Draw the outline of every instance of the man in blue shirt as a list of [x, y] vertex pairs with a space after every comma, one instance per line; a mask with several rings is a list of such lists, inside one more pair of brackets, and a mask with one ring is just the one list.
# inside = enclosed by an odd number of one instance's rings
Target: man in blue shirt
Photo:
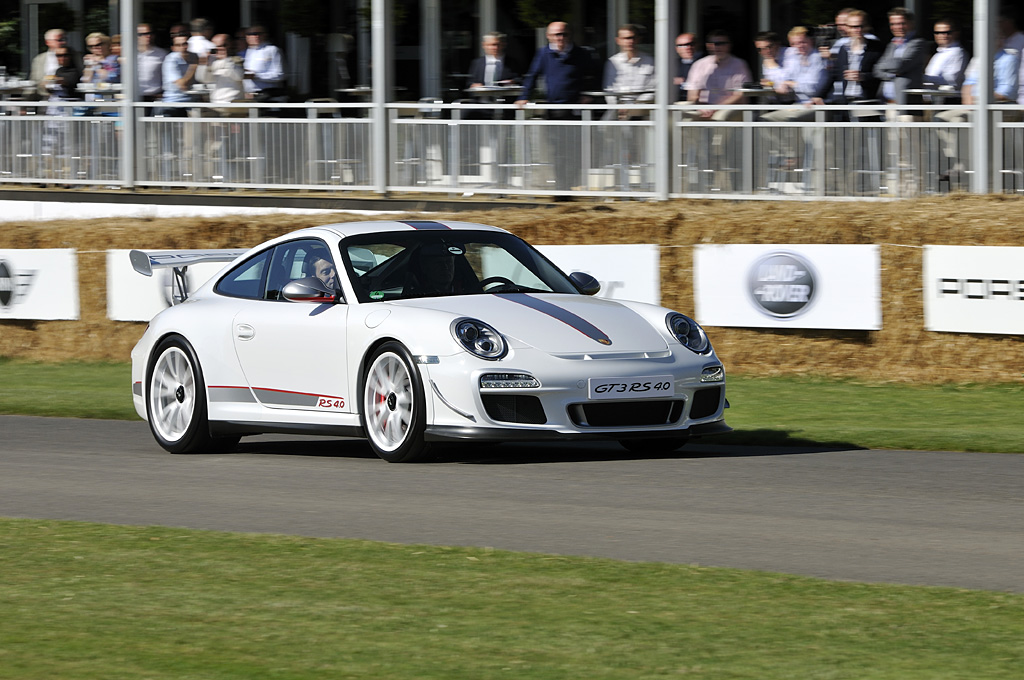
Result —
[[[998, 36], [993, 64], [992, 78], [993, 92], [992, 101], [997, 104], [1014, 103], [1017, 96], [1021, 55], [1015, 50], [1006, 46], [1007, 36], [1005, 32]], [[982, 95], [976, 91], [978, 83], [978, 72], [982, 63], [976, 55], [967, 67], [961, 93], [963, 105], [977, 104]], [[937, 133], [943, 141], [943, 153], [949, 162], [956, 158], [958, 149], [959, 133], [967, 133], [966, 129], [938, 128]], [[952, 123], [970, 122], [973, 112], [965, 110], [946, 110], [935, 115], [936, 120]], [[940, 175], [940, 181], [949, 181], [964, 170], [963, 163], [955, 162], [950, 165], [948, 170]], [[1016, 111], [1003, 111], [1003, 121], [1015, 122], [1020, 119], [1020, 113]]]

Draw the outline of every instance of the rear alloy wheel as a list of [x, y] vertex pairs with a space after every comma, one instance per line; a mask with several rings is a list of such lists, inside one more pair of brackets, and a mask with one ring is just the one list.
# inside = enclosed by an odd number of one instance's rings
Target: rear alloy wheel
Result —
[[225, 449], [230, 449], [237, 440], [217, 440], [210, 436], [205, 389], [201, 368], [190, 345], [181, 336], [171, 336], [161, 341], [154, 352], [147, 376], [147, 416], [152, 433], [162, 447], [172, 453], [194, 453], [207, 451], [215, 447]]
[[370, 355], [363, 381], [361, 414], [364, 430], [372, 448], [379, 457], [389, 462], [412, 462], [423, 457], [429, 447], [424, 440], [425, 420], [425, 399], [422, 383], [408, 351], [404, 346], [396, 342], [387, 342], [379, 347]]

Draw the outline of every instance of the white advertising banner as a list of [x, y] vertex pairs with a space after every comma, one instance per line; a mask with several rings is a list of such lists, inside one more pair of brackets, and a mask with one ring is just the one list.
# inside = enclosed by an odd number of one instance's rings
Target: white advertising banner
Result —
[[611, 299], [636, 301], [653, 304], [660, 304], [660, 251], [656, 244], [628, 244], [624, 245], [557, 245], [537, 246], [537, 249], [566, 273], [583, 272], [593, 276], [602, 284], [598, 297]]
[[72, 249], [0, 249], [0, 319], [65, 320], [79, 320], [79, 287], [76, 251]]
[[931, 331], [1024, 335], [1024, 247], [964, 246], [931, 246], [925, 246], [923, 257], [923, 284], [925, 327]]
[[694, 247], [694, 283], [696, 320], [703, 325], [743, 327], [878, 330], [882, 324], [880, 278], [880, 248], [876, 245], [715, 245], [705, 244]]
[[[148, 321], [159, 312], [171, 305], [172, 295], [173, 272], [171, 268], [156, 269], [150, 278], [135, 271], [130, 263], [129, 250], [107, 250], [107, 315], [109, 319], [119, 321]], [[192, 264], [187, 269], [188, 291], [194, 291], [227, 265], [223, 262]], [[162, 251], [147, 251], [155, 254]]]

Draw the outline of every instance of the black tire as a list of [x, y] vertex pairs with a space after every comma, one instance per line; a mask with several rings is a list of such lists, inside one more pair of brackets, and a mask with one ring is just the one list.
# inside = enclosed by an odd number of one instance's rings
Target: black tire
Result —
[[204, 380], [201, 367], [193, 349], [185, 339], [179, 336], [167, 336], [156, 346], [147, 370], [146, 389], [146, 409], [150, 428], [159, 445], [170, 453], [194, 453], [207, 452], [219, 447], [226, 451], [238, 443], [236, 438], [213, 438], [210, 433]]
[[672, 453], [683, 447], [688, 441], [688, 435], [681, 435], [672, 437], [649, 439], [631, 439], [619, 440], [619, 444], [632, 453], [641, 454], [663, 455]]
[[421, 377], [407, 349], [399, 342], [386, 342], [377, 348], [368, 356], [361, 382], [360, 418], [364, 431], [372, 449], [383, 460], [394, 463], [407, 463], [425, 459], [429, 448], [424, 439], [426, 416], [426, 403]]

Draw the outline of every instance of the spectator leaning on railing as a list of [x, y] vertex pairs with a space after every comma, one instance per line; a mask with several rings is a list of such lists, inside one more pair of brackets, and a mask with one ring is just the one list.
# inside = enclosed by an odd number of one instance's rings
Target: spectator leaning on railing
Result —
[[923, 82], [930, 87], [938, 87], [952, 88], [958, 92], [963, 84], [965, 69], [967, 62], [965, 53], [959, 42], [959, 34], [952, 19], [940, 19], [934, 23], [933, 33], [937, 49], [925, 68]]
[[1017, 29], [1017, 23], [1012, 14], [1005, 12], [1000, 15], [1000, 30], [1003, 35], [1007, 36], [1005, 42], [1005, 48], [1008, 50], [1015, 50], [1018, 54], [1022, 55], [1022, 62], [1020, 70], [1018, 72], [1018, 95], [1016, 100], [1018, 104], [1024, 105], [1024, 33]]
[[[997, 49], [993, 62], [993, 99], [996, 104], [1013, 103], [1018, 92], [1021, 57], [1020, 53], [1005, 46], [1006, 40], [1009, 36], [999, 35], [997, 41]], [[976, 55], [967, 67], [961, 93], [963, 105], [976, 104], [978, 79], [979, 59]], [[951, 161], [957, 157], [958, 131], [944, 128], [940, 128], [936, 131], [943, 142], [942, 150], [945, 157]], [[945, 122], [960, 123], [971, 120], [973, 111], [965, 110], [946, 110], [935, 115], [935, 119]], [[940, 181], [951, 180], [964, 170], [963, 164], [957, 161], [951, 164], [948, 171], [940, 175]], [[1003, 119], [1009, 121], [1017, 121], [1021, 119], [1020, 111], [1003, 111]]]
[[[81, 82], [96, 85], [101, 88], [107, 85], [120, 83], [120, 75], [121, 65], [119, 59], [111, 50], [111, 38], [104, 34], [96, 32], [87, 35], [86, 42], [88, 53], [84, 58], [85, 64]], [[98, 100], [101, 96], [97, 94], [87, 94], [86, 100]]]
[[[875, 65], [883, 53], [884, 47], [880, 40], [866, 37], [870, 30], [868, 14], [861, 10], [848, 10], [846, 18], [847, 38], [843, 43], [832, 61], [830, 78], [836, 85], [834, 103], [845, 104], [876, 99], [879, 83], [873, 72]], [[873, 115], [878, 115], [877, 110]]]
[[68, 45], [65, 30], [58, 28], [47, 30], [44, 36], [44, 41], [48, 49], [33, 58], [30, 71], [30, 78], [35, 84], [35, 91], [26, 91], [26, 96], [33, 94], [35, 99], [48, 99], [50, 95], [45, 85], [46, 77], [54, 75], [59, 65], [56, 56], [58, 48], [66, 50], [73, 65], [81, 71], [84, 67], [82, 55]]
[[[688, 94], [687, 101], [693, 104], [726, 105], [745, 103], [746, 99], [743, 93], [735, 91], [751, 80], [751, 72], [746, 62], [731, 55], [731, 40], [726, 32], [719, 30], [708, 33], [706, 45], [709, 54], [694, 63], [685, 86]], [[739, 120], [743, 116], [739, 111], [724, 109], [702, 109], [684, 112], [684, 118], [692, 119], [697, 118], [716, 120]]]
[[284, 102], [287, 98], [283, 57], [279, 48], [266, 41], [267, 33], [263, 26], [255, 25], [246, 30], [247, 47], [244, 56], [245, 88], [247, 98], [260, 102]]
[[[609, 104], [634, 102], [649, 103], [654, 101], [654, 90], [656, 86], [654, 60], [652, 56], [635, 50], [638, 37], [638, 27], [628, 24], [619, 28], [617, 32], [616, 43], [620, 50], [606, 61], [603, 80], [603, 91], [623, 94], [606, 97]], [[629, 109], [620, 109], [617, 113], [617, 117], [622, 120], [632, 117], [642, 117], [643, 112], [638, 110], [632, 113]]]
[[[163, 102], [178, 103], [191, 102], [192, 98], [188, 93], [195, 76], [197, 65], [186, 58], [188, 35], [178, 34], [172, 40], [172, 49], [163, 62], [162, 68], [163, 84]], [[162, 115], [170, 117], [187, 117], [187, 109], [167, 107], [161, 111]]]
[[697, 49], [695, 33], [681, 33], [676, 39], [675, 43], [676, 55], [676, 71], [673, 82], [676, 87], [676, 101], [686, 101], [687, 95], [685, 85], [693, 64], [704, 55]]
[[[201, 82], [211, 84], [210, 102], [217, 104], [228, 104], [243, 97], [244, 85], [244, 70], [241, 58], [230, 54], [231, 37], [227, 34], [218, 34], [212, 37], [212, 47], [207, 64], [201, 64], [197, 70], [197, 79]], [[228, 112], [222, 110], [215, 110], [222, 115]]]
[[801, 106], [781, 109], [767, 113], [762, 117], [766, 120], [777, 122], [788, 122], [814, 120], [814, 113], [810, 106], [824, 104], [824, 99], [833, 88], [827, 63], [815, 49], [808, 29], [800, 25], [792, 29], [788, 34], [791, 49], [787, 52], [785, 62], [775, 76], [778, 80], [773, 87], [779, 97], [789, 98]]
[[[921, 103], [923, 98], [919, 95], [907, 95], [905, 90], [922, 88], [924, 71], [929, 55], [929, 43], [916, 35], [914, 28], [914, 15], [904, 7], [896, 7], [888, 11], [889, 28], [893, 36], [875, 67], [874, 74], [882, 82], [881, 97], [888, 103], [894, 103], [899, 105]], [[911, 115], [906, 112], [900, 111], [898, 115]]]
[[153, 43], [153, 31], [150, 25], [144, 23], [137, 26], [137, 70], [139, 93], [143, 101], [152, 102], [159, 99], [163, 90], [162, 67], [163, 60], [167, 55], [167, 51]]

